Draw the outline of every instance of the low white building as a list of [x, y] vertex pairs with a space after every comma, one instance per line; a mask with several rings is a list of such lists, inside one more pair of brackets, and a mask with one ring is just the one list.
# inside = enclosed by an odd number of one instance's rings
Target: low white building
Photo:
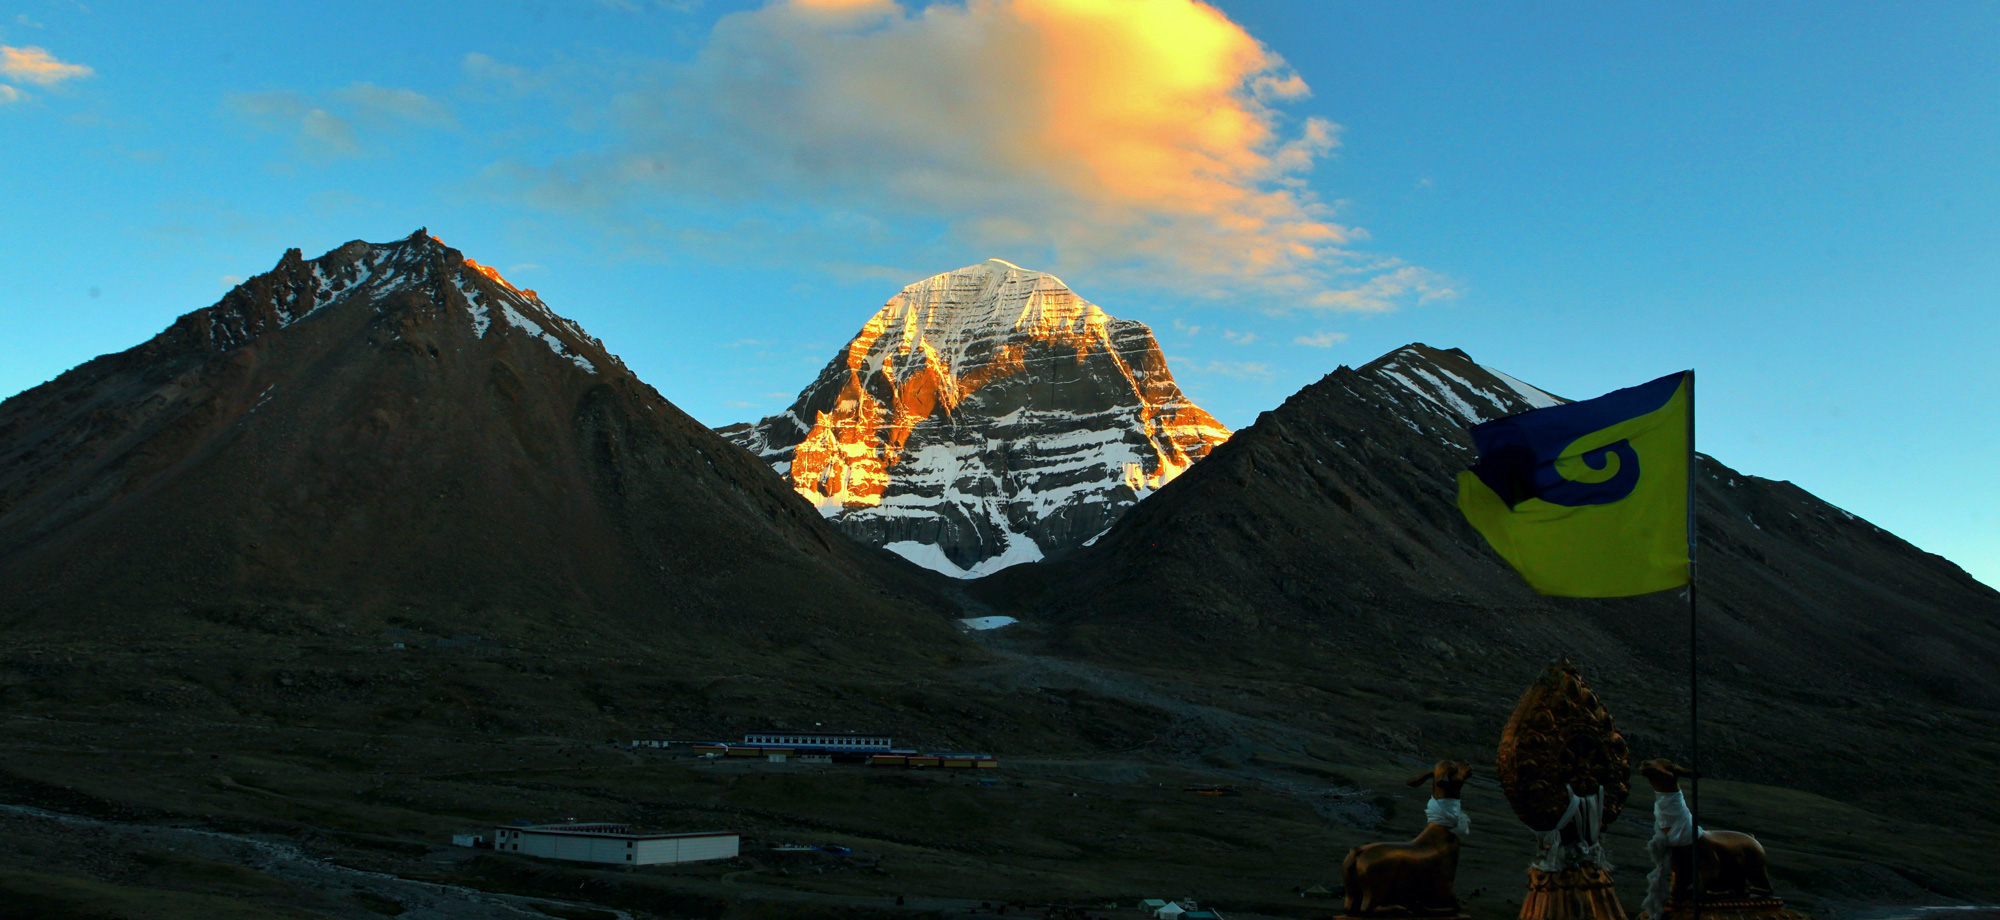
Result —
[[547, 824], [495, 828], [494, 850], [555, 859], [626, 865], [674, 864], [733, 858], [739, 854], [740, 835], [724, 832], [670, 833], [637, 833], [625, 824]]
[[795, 748], [834, 751], [885, 752], [891, 750], [892, 740], [890, 736], [861, 733], [818, 732], [778, 730], [745, 733], [742, 743], [747, 746], [781, 746]]

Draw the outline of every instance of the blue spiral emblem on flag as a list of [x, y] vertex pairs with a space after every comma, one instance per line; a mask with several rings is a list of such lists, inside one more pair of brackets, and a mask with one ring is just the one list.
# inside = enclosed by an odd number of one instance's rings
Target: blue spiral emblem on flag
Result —
[[1693, 373], [1685, 371], [1586, 400], [1538, 409], [1478, 424], [1469, 430], [1479, 456], [1475, 466], [1457, 476], [1458, 506], [1472, 528], [1539, 594], [1568, 597], [1628, 597], [1689, 585], [1692, 571]]
[[1607, 473], [1607, 477], [1600, 480], [1569, 478], [1556, 469], [1548, 469], [1560, 481], [1539, 490], [1535, 497], [1552, 504], [1570, 507], [1607, 504], [1622, 500], [1631, 494], [1638, 484], [1640, 476], [1640, 460], [1629, 439], [1621, 439], [1612, 443], [1577, 455], [1582, 465], [1591, 471]]

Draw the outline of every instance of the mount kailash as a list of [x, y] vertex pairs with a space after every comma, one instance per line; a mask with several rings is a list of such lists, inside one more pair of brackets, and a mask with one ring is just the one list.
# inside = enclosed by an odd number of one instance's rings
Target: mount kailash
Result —
[[1183, 472], [1230, 436], [1229, 430], [1181, 393], [1148, 326], [1111, 317], [1052, 275], [994, 259], [911, 283], [884, 305], [783, 413], [719, 432], [763, 459], [846, 534], [947, 574], [969, 578], [1069, 551], [1098, 537], [1134, 504]]

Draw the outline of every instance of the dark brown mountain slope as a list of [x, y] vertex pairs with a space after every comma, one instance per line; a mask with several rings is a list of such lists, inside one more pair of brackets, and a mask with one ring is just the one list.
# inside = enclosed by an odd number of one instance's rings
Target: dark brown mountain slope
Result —
[[350, 243], [310, 262], [293, 249], [274, 267], [132, 350], [99, 358], [0, 404], [0, 624], [13, 636], [87, 629], [119, 634], [173, 633], [184, 619], [341, 622], [359, 630], [400, 617], [408, 625], [504, 634], [524, 628], [640, 636], [660, 642], [717, 638], [833, 642], [875, 648], [955, 642], [920, 575], [882, 553], [841, 538], [773, 473], [669, 404], [577, 326], [422, 231], [393, 244]]
[[[977, 587], [984, 597], [1048, 623], [1054, 646], [1067, 652], [1231, 681], [1287, 682], [1297, 718], [1425, 756], [1490, 754], [1511, 703], [1544, 662], [1559, 653], [1576, 656], [1645, 756], [1685, 756], [1687, 617], [1678, 595], [1602, 601], [1541, 598], [1525, 587], [1456, 512], [1454, 476], [1474, 459], [1467, 424], [1524, 410], [1553, 398], [1474, 364], [1464, 353], [1412, 345], [1359, 369], [1341, 368], [1286, 400], [1132, 512], [1094, 546], [1047, 565], [997, 575]], [[1703, 456], [1699, 479], [1705, 766], [1713, 773], [1933, 814], [1961, 807], [2000, 821], [1996, 805], [1933, 795], [1991, 770], [2000, 749], [2000, 594], [1946, 562], [1789, 484], [1747, 476]]]

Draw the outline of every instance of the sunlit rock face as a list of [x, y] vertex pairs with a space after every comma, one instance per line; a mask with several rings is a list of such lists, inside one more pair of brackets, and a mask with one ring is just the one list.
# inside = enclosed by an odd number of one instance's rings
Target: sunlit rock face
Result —
[[720, 432], [763, 458], [846, 533], [948, 574], [971, 577], [1080, 546], [1106, 530], [1126, 509], [1185, 470], [1231, 433], [1180, 392], [1147, 325], [1112, 318], [1053, 276], [994, 259], [913, 283], [887, 302], [784, 413]]

